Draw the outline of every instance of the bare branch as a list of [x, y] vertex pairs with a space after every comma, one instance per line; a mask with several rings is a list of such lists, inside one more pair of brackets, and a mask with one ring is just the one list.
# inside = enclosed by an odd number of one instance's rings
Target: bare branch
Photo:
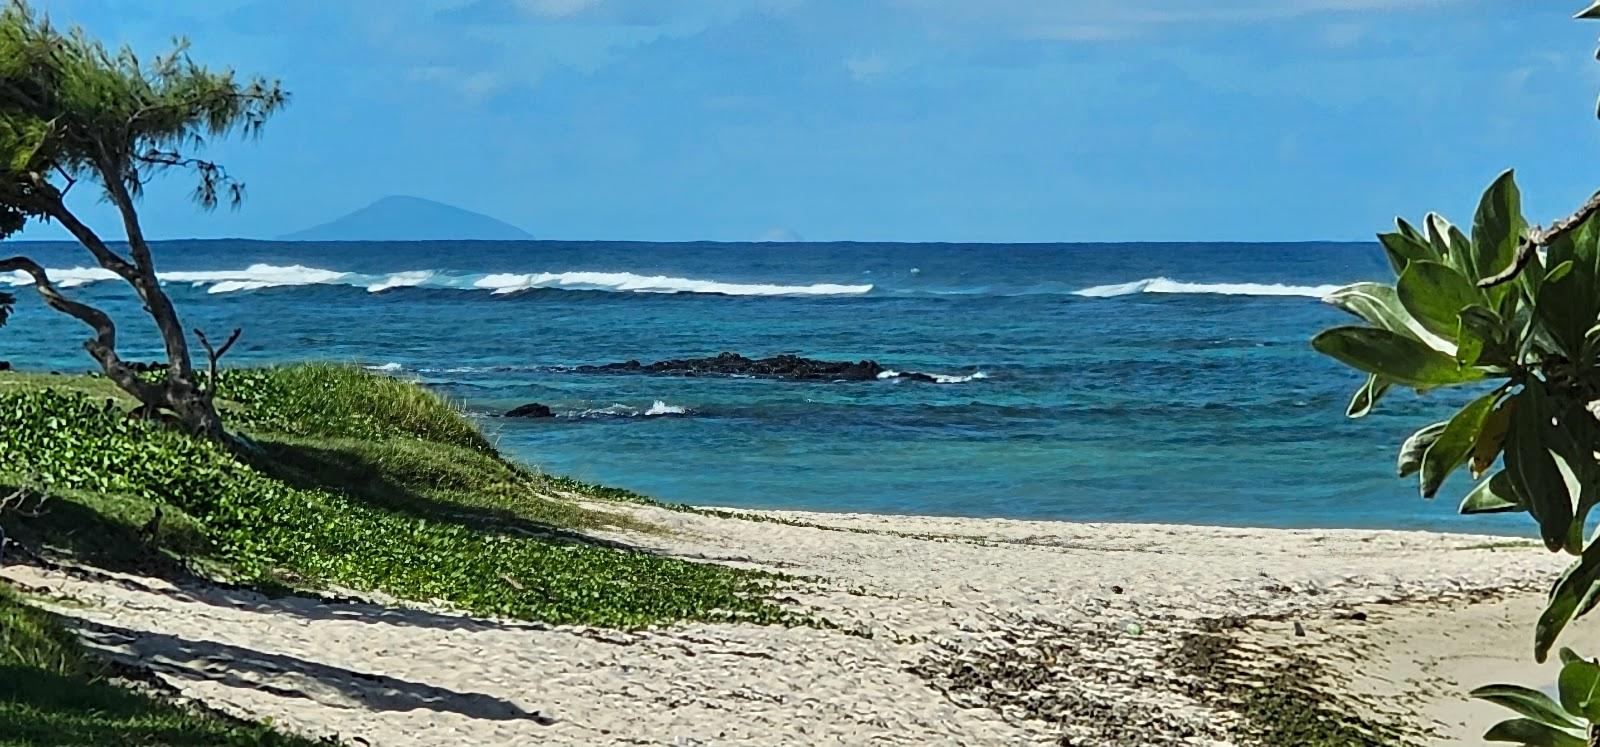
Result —
[[[38, 490], [33, 490], [27, 484], [15, 489], [11, 494], [0, 498], [0, 515], [9, 512], [27, 518], [39, 518], [45, 514], [45, 506], [51, 498], [48, 487]], [[35, 500], [31, 509], [26, 508], [30, 497]], [[33, 484], [37, 480], [29, 479], [29, 485]]]
[[208, 394], [215, 396], [218, 378], [218, 362], [231, 348], [238, 340], [242, 332], [242, 328], [235, 328], [229, 337], [220, 348], [214, 348], [202, 329], [194, 328], [194, 333], [208, 355]]
[[1512, 264], [1503, 270], [1478, 282], [1478, 286], [1482, 288], [1493, 287], [1510, 281], [1523, 271], [1535, 255], [1538, 248], [1547, 246], [1570, 232], [1600, 211], [1600, 192], [1596, 192], [1587, 202], [1571, 215], [1555, 222], [1547, 231], [1537, 226], [1531, 227], [1527, 235], [1517, 248]]

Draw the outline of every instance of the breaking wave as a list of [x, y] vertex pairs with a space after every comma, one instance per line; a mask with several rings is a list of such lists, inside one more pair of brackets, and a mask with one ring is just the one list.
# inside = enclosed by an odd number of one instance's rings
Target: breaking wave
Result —
[[[737, 283], [712, 280], [619, 272], [496, 273], [479, 274], [431, 270], [418, 270], [380, 274], [342, 272], [298, 265], [254, 264], [239, 270], [176, 271], [159, 273], [165, 283], [188, 283], [217, 294], [281, 287], [317, 285], [337, 285], [359, 287], [375, 293], [401, 288], [419, 287], [487, 291], [496, 295], [536, 289], [553, 289], [674, 294], [687, 293], [739, 296], [807, 296], [858, 295], [870, 292], [874, 286], [825, 283], [794, 285], [763, 283]], [[46, 271], [58, 286], [67, 288], [118, 279], [112, 272], [99, 268], [74, 267]], [[23, 272], [0, 274], [0, 284], [25, 287], [34, 281]]]
[[689, 410], [684, 407], [670, 404], [662, 400], [655, 400], [649, 408], [641, 409], [618, 403], [605, 407], [588, 409], [568, 415], [565, 417], [588, 418], [622, 418], [675, 416], [689, 414]]
[[1316, 298], [1323, 298], [1342, 286], [1336, 285], [1302, 286], [1298, 285], [1247, 283], [1188, 283], [1160, 277], [1143, 279], [1127, 283], [1096, 286], [1073, 291], [1073, 295], [1085, 297], [1104, 298], [1138, 294], [1198, 294], [1264, 296], [1294, 296]]
[[912, 372], [904, 372], [892, 370], [885, 370], [876, 375], [879, 380], [890, 380], [897, 379], [911, 375], [919, 375], [931, 377], [934, 383], [947, 384], [967, 383], [988, 378], [988, 374], [982, 371], [978, 371], [968, 375], [953, 375]]

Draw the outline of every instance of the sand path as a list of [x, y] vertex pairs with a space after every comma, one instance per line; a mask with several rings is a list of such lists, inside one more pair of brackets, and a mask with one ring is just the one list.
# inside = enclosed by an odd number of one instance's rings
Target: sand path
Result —
[[[1489, 644], [1513, 662], [1526, 647], [1525, 610], [1563, 562], [1535, 548], [1483, 537], [1385, 531], [1268, 530], [791, 513], [766, 513], [777, 521], [754, 521], [635, 507], [629, 510], [672, 531], [664, 535], [613, 537], [663, 552], [820, 578], [783, 594], [841, 626], [839, 630], [741, 625], [690, 625], [632, 633], [481, 620], [400, 606], [278, 599], [213, 588], [179, 588], [155, 579], [9, 565], [0, 574], [28, 590], [61, 600], [54, 606], [97, 650], [147, 669], [166, 688], [226, 712], [272, 720], [302, 733], [370, 745], [527, 744], [1231, 744], [1238, 715], [1194, 687], [1192, 673], [1173, 668], [1174, 653], [1186, 633], [1241, 616], [1266, 618], [1244, 628], [1263, 641], [1278, 640], [1338, 663], [1364, 693], [1409, 692], [1419, 713], [1439, 721], [1441, 740], [1461, 737], [1483, 725], [1459, 708], [1458, 684], [1499, 670], [1471, 660]], [[1470, 632], [1426, 638], [1430, 615], [1475, 610]]]

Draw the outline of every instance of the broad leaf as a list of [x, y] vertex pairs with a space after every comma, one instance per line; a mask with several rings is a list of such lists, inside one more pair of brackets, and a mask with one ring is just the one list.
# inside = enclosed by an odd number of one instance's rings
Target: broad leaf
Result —
[[1535, 380], [1527, 382], [1515, 400], [1516, 404], [1505, 446], [1505, 464], [1517, 495], [1526, 501], [1530, 513], [1539, 523], [1542, 537], [1547, 547], [1554, 552], [1566, 544], [1574, 515], [1572, 500], [1566, 481], [1550, 449], [1553, 412], [1543, 391], [1543, 384]]
[[1448, 340], [1430, 332], [1407, 311], [1400, 301], [1395, 287], [1375, 282], [1360, 282], [1341, 288], [1325, 297], [1324, 301], [1358, 317], [1377, 327], [1418, 339], [1434, 349], [1453, 354], [1456, 347]]
[[1474, 478], [1479, 477], [1491, 467], [1502, 451], [1509, 429], [1512, 415], [1516, 406], [1516, 399], [1509, 399], [1486, 417], [1473, 448], [1470, 467]]
[[1312, 344], [1315, 349], [1356, 369], [1422, 390], [1481, 380], [1486, 374], [1477, 368], [1458, 366], [1453, 357], [1430, 347], [1419, 341], [1387, 330], [1359, 327], [1341, 327], [1325, 331], [1314, 338]]
[[1503, 706], [1525, 717], [1544, 724], [1565, 728], [1579, 728], [1583, 725], [1574, 718], [1551, 698], [1538, 690], [1515, 685], [1497, 684], [1477, 688], [1470, 692], [1470, 696]]
[[1459, 513], [1466, 515], [1475, 514], [1512, 512], [1526, 510], [1515, 493], [1508, 474], [1503, 470], [1483, 481], [1463, 499], [1458, 508]]
[[1420, 471], [1425, 453], [1437, 440], [1449, 423], [1447, 421], [1432, 424], [1416, 431], [1401, 444], [1397, 461], [1397, 472], [1399, 477], [1405, 477]]
[[1546, 607], [1536, 624], [1535, 635], [1535, 659], [1541, 663], [1546, 659], [1550, 648], [1570, 621], [1594, 606], [1596, 582], [1600, 579], [1600, 550], [1592, 543], [1579, 559], [1565, 570], [1552, 588]]
[[[1391, 386], [1391, 383], [1375, 375], [1369, 375], [1368, 379], [1356, 392], [1347, 408], [1347, 418], [1362, 418], [1369, 414], [1375, 407], [1378, 402]], [[0, 306], [0, 311], [5, 307]]]
[[1425, 452], [1420, 471], [1420, 490], [1423, 498], [1432, 498], [1436, 493], [1450, 473], [1466, 461], [1480, 434], [1484, 421], [1500, 397], [1500, 392], [1496, 391], [1478, 398], [1464, 407], [1451, 418], [1436, 440]]
[[1564, 278], [1570, 273], [1574, 266], [1573, 260], [1568, 259], [1555, 266], [1551, 267], [1545, 275], [1544, 281], [1548, 283], [1554, 283]]
[[1500, 175], [1483, 194], [1473, 221], [1471, 241], [1476, 272], [1472, 279], [1476, 280], [1499, 273], [1512, 264], [1526, 226], [1522, 213], [1520, 192], [1515, 182], [1514, 171], [1509, 170]]
[[1425, 237], [1440, 259], [1448, 263], [1451, 262], [1449, 232], [1453, 228], [1452, 224], [1441, 215], [1434, 213], [1430, 213], [1425, 216], [1424, 223]]
[[1520, 744], [1529, 747], [1587, 747], [1587, 740], [1567, 731], [1558, 729], [1527, 719], [1514, 719], [1499, 723], [1489, 729], [1483, 736], [1484, 741]]
[[1591, 721], [1600, 722], [1600, 664], [1580, 660], [1566, 663], [1563, 667], [1558, 680], [1562, 708], [1571, 713], [1579, 715]]
[[1434, 261], [1415, 261], [1410, 263], [1397, 282], [1397, 295], [1405, 310], [1426, 329], [1438, 335], [1453, 337], [1459, 329], [1461, 314], [1466, 308], [1484, 305], [1488, 300], [1468, 277], [1452, 267]]
[[1439, 258], [1432, 248], [1423, 239], [1396, 232], [1379, 234], [1377, 237], [1396, 275], [1402, 273], [1409, 262], [1423, 260], [1434, 260]]
[[1456, 336], [1457, 345], [1456, 360], [1464, 365], [1483, 363], [1506, 367], [1511, 364], [1511, 351], [1506, 339], [1508, 335], [1504, 323], [1499, 315], [1482, 306], [1469, 306], [1459, 312], [1459, 327]]
[[[1569, 359], [1580, 359], [1585, 334], [1594, 324], [1600, 309], [1600, 248], [1595, 244], [1600, 237], [1600, 223], [1592, 216], [1549, 245], [1546, 263], [1552, 270], [1538, 286], [1536, 310], [1541, 325], [1556, 342], [1562, 354]], [[1569, 270], [1555, 271], [1571, 262]]]

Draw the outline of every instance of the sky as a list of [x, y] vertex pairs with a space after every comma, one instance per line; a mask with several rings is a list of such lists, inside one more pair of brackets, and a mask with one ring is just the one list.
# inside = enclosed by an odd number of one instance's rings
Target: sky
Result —
[[[190, 183], [174, 179], [150, 187], [141, 206], [152, 238], [273, 237], [338, 217], [389, 194], [414, 195], [485, 213], [550, 239], [1032, 242], [1365, 240], [1400, 215], [1418, 218], [1431, 209], [1468, 224], [1479, 192], [1504, 168], [1517, 168], [1530, 221], [1542, 224], [1571, 211], [1600, 185], [1600, 66], [1594, 55], [1600, 23], [1569, 20], [1583, 0], [290, 0], [33, 0], [58, 23], [80, 24], [101, 39], [152, 55], [185, 35], [197, 61], [280, 79], [294, 98], [256, 140], [211, 143], [206, 152], [248, 184], [243, 208], [205, 213], [186, 200]], [[113, 236], [112, 210], [83, 189], [75, 207]], [[36, 226], [20, 238], [63, 238], [54, 226]]]

